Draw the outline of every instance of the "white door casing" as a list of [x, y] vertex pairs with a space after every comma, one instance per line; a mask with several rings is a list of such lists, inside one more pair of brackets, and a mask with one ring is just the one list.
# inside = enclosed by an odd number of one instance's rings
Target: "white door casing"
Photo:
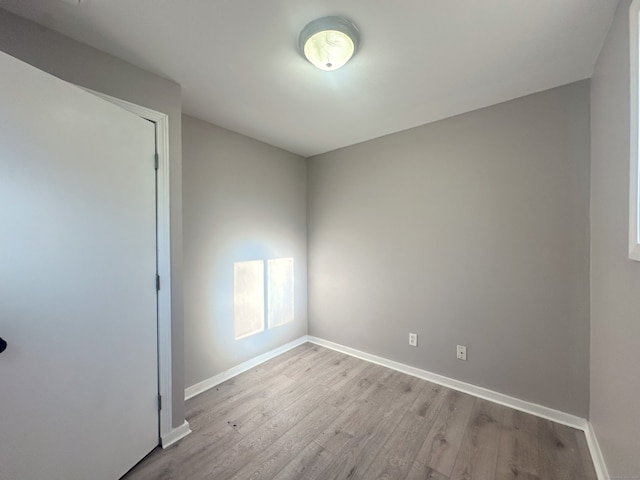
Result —
[[0, 335], [9, 343], [0, 360], [0, 477], [16, 480], [41, 478], [72, 480], [112, 480], [118, 478], [158, 444], [157, 375], [155, 176], [153, 166], [155, 135], [154, 124], [0, 52], [0, 274]]
[[169, 120], [166, 114], [101, 93], [81, 87], [87, 91], [141, 117], [153, 121], [156, 125], [156, 152], [158, 157], [157, 162], [156, 181], [157, 241], [157, 272], [161, 279], [161, 287], [158, 293], [158, 345], [159, 393], [162, 398], [162, 408], [160, 412], [160, 438], [162, 447], [166, 448], [191, 433], [188, 422], [184, 420], [176, 429], [172, 427], [173, 419], [172, 415], [173, 403], [171, 311], [171, 291], [170, 188], [169, 137]]

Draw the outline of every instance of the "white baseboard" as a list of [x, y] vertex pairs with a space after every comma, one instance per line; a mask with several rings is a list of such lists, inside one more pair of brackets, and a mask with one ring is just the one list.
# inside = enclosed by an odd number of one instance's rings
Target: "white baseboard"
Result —
[[385, 367], [389, 368], [459, 391], [481, 398], [561, 424], [581, 430], [585, 433], [593, 463], [599, 480], [610, 480], [601, 450], [591, 423], [583, 418], [547, 407], [512, 397], [504, 394], [463, 382], [444, 376], [367, 353], [329, 341], [312, 336], [308, 336], [308, 341]]
[[198, 383], [185, 389], [185, 401], [221, 383], [271, 359], [308, 341], [308, 338], [305, 334], [304, 336], [270, 351], [251, 359], [223, 372]]
[[161, 437], [161, 445], [163, 449], [168, 447], [191, 433], [190, 427], [186, 419], [183, 424], [177, 428], [173, 428], [169, 433]]
[[602, 454], [592, 425], [584, 418], [513, 397], [481, 387], [461, 381], [364, 352], [313, 336], [306, 335], [300, 338], [250, 360], [197, 384], [185, 389], [185, 399], [191, 398], [233, 377], [306, 342], [310, 342], [373, 363], [465, 393], [527, 413], [564, 425], [584, 431], [597, 475], [599, 480], [610, 480]]
[[611, 478], [606, 467], [603, 455], [601, 450], [592, 424], [589, 421], [587, 427], [585, 430], [585, 434], [596, 473], [599, 480], [610, 480]]
[[512, 408], [565, 425], [582, 430], [587, 428], [587, 420], [583, 418], [553, 409], [522, 400], [471, 384], [455, 380], [451, 378], [387, 359], [309, 335], [309, 341], [316, 344], [389, 368], [465, 393], [478, 397]]

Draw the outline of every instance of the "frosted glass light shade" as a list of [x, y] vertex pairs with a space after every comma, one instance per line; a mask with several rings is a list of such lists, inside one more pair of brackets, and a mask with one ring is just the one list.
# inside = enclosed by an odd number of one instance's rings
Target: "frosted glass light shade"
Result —
[[324, 17], [308, 23], [299, 35], [299, 48], [304, 57], [317, 68], [328, 71], [337, 69], [346, 64], [356, 51], [359, 43], [359, 32], [356, 26], [348, 20], [341, 17]]

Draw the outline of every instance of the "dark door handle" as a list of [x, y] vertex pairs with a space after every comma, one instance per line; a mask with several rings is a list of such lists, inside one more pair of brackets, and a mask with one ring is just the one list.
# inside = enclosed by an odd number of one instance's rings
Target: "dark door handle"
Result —
[[2, 353], [7, 347], [7, 342], [3, 339], [0, 336], [0, 353]]

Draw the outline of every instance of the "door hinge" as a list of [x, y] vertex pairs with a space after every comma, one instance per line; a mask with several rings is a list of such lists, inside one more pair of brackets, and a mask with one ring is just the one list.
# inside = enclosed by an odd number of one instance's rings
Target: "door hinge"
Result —
[[155, 170], [158, 170], [159, 166], [159, 155], [160, 154], [156, 153], [154, 155], [154, 166]]
[[162, 408], [162, 397], [159, 393], [158, 395], [158, 410], [161, 410]]
[[159, 291], [160, 289], [160, 276], [158, 275], [156, 275], [156, 290]]

